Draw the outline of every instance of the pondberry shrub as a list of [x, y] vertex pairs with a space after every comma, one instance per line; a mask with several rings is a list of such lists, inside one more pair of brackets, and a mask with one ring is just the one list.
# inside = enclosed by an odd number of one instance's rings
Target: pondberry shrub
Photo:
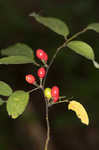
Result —
[[80, 55], [90, 60], [93, 64], [95, 68], [99, 69], [99, 65], [95, 60], [95, 56], [92, 47], [88, 44], [86, 42], [75, 40], [79, 35], [84, 33], [88, 30], [92, 30], [97, 32], [98, 34], [99, 32], [99, 23], [94, 23], [90, 24], [81, 31], [73, 35], [72, 37], [68, 38], [68, 36], [70, 32], [68, 26], [62, 21], [56, 18], [47, 17], [43, 17], [35, 13], [30, 14], [30, 16], [36, 19], [36, 21], [42, 24], [63, 37], [63, 44], [59, 47], [57, 48], [55, 53], [50, 61], [49, 65], [48, 62], [48, 55], [45, 51], [41, 49], [37, 49], [36, 52], [36, 56], [41, 62], [39, 65], [35, 60], [35, 58], [33, 50], [29, 46], [22, 43], [18, 43], [15, 45], [9, 47], [4, 50], [1, 50], [1, 54], [7, 56], [5, 57], [0, 58], [0, 64], [6, 64], [4, 65], [13, 64], [24, 64], [31, 63], [35, 65], [35, 67], [39, 67], [38, 68], [37, 74], [39, 78], [39, 83], [35, 82], [37, 81], [34, 75], [30, 74], [25, 75], [25, 79], [29, 84], [33, 84], [33, 88], [34, 86], [36, 87], [27, 92], [23, 91], [24, 90], [13, 91], [11, 87], [6, 83], [2, 81], [0, 81], [0, 95], [8, 97], [8, 98], [7, 102], [2, 99], [0, 99], [0, 105], [6, 103], [6, 107], [8, 114], [12, 119], [16, 119], [18, 117], [23, 113], [27, 106], [29, 102], [29, 99], [30, 93], [36, 90], [41, 89], [41, 93], [42, 91], [44, 95], [44, 100], [46, 104], [46, 114], [47, 132], [47, 136], [44, 150], [48, 150], [48, 143], [50, 139], [50, 128], [48, 116], [48, 111], [53, 105], [61, 103], [66, 103], [68, 106], [68, 110], [71, 110], [75, 112], [78, 118], [80, 118], [81, 122], [87, 125], [89, 124], [89, 120], [88, 115], [85, 109], [82, 104], [81, 104], [75, 100], [71, 99], [71, 100], [65, 98], [65, 96], [60, 96], [59, 91], [59, 87], [55, 85], [55, 86], [48, 88], [50, 87], [45, 87], [46, 77], [47, 79], [48, 72], [56, 57], [59, 52], [62, 48], [67, 47], [75, 52]]

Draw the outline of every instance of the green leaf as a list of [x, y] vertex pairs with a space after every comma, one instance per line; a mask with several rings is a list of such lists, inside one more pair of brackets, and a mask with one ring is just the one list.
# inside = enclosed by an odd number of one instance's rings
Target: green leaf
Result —
[[60, 35], [61, 35], [65, 37], [69, 34], [69, 30], [67, 25], [62, 21], [56, 18], [48, 17], [43, 17], [35, 13], [33, 13], [29, 15], [33, 17], [37, 20], [35, 21], [37, 21], [47, 27], [55, 32]]
[[36, 62], [34, 62], [31, 58], [24, 56], [9, 56], [7, 57], [0, 58], [0, 64], [23, 64], [30, 63], [34, 63], [37, 65], [39, 64], [36, 64]]
[[93, 30], [99, 33], [99, 23], [91, 23], [93, 24], [89, 24], [86, 29], [89, 30]]
[[12, 93], [13, 92], [10, 86], [6, 83], [2, 81], [0, 81], [0, 95], [6, 96], [10, 96]]
[[93, 49], [86, 43], [81, 41], [72, 41], [68, 43], [67, 46], [68, 47], [77, 53], [87, 58], [88, 59], [92, 60], [93, 61], [95, 56], [94, 55]]
[[0, 100], [0, 106], [2, 106], [5, 102], [1, 97]]
[[34, 56], [32, 48], [31, 48], [28, 46], [22, 43], [18, 43], [12, 46], [7, 47], [9, 48], [3, 49], [2, 48], [1, 53], [2, 55], [13, 56], [25, 56], [31, 58], [29, 59], [34, 59]]
[[21, 91], [16, 91], [8, 98], [7, 105], [7, 109], [8, 115], [12, 117], [14, 119], [15, 119], [21, 115], [24, 111], [28, 103], [29, 99], [29, 93], [24, 91], [23, 91], [19, 90]]
[[7, 47], [9, 48], [3, 49], [1, 50], [1, 54], [4, 55], [11, 56], [13, 57], [5, 57], [0, 59], [0, 63], [3, 64], [20, 64], [29, 63], [33, 63], [38, 66], [39, 65], [35, 62], [34, 55], [32, 48], [31, 48], [25, 44], [21, 43], [18, 43], [12, 46]]

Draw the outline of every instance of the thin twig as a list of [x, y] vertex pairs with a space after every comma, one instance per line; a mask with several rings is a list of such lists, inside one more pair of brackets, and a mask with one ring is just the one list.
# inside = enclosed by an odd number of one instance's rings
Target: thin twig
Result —
[[47, 76], [49, 70], [51, 66], [54, 61], [54, 60], [59, 52], [62, 48], [66, 47], [66, 46], [70, 41], [74, 39], [81, 34], [87, 31], [87, 28], [84, 28], [83, 30], [75, 34], [64, 42], [60, 47], [58, 47], [50, 62], [49, 66], [47, 68], [45, 77], [43, 83], [43, 88], [44, 88]]
[[54, 104], [66, 103], [64, 102], [68, 103], [69, 102], [68, 98], [67, 100], [59, 101], [55, 103], [52, 104]]
[[66, 98], [66, 96], [61, 96], [60, 95], [59, 100], [62, 99]]
[[50, 63], [46, 70], [46, 74], [43, 82], [43, 86], [44, 88], [45, 84], [48, 72], [51, 66], [54, 61], [54, 60], [59, 52], [64, 46], [65, 48], [65, 43], [64, 43], [59, 47], [58, 47], [50, 62]]
[[69, 101], [67, 98], [66, 100], [60, 101], [53, 103], [49, 103], [48, 106], [49, 107], [53, 106], [57, 104], [64, 103], [68, 103]]
[[36, 88], [29, 91], [29, 93], [30, 93], [37, 90], [41, 88], [40, 86]]
[[79, 32], [78, 32], [71, 37], [66, 41], [66, 45], [72, 40], [79, 36], [81, 34], [87, 31], [87, 28], [84, 28], [84, 29]]
[[[44, 97], [44, 98], [46, 106], [45, 105], [46, 109], [46, 121], [47, 131], [47, 135], [45, 143], [45, 147], [44, 150], [48, 150], [48, 146], [50, 138], [50, 126], [49, 122], [48, 109], [48, 101], [45, 96], [45, 94]], [[43, 95], [44, 93], [44, 91], [43, 84], [41, 90], [43, 91]]]
[[46, 117], [47, 129], [47, 135], [46, 139], [45, 146], [44, 150], [48, 150], [48, 145], [50, 138], [50, 127], [48, 114], [48, 104], [46, 99], [45, 98], [46, 104]]

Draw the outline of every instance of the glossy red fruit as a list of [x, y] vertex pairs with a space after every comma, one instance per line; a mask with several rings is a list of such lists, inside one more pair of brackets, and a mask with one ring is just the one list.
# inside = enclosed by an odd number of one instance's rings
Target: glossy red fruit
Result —
[[25, 80], [30, 84], [34, 84], [35, 82], [35, 78], [32, 74], [28, 74], [27, 76], [26, 74]]
[[48, 57], [47, 53], [44, 53], [44, 61], [47, 62], [48, 58]]
[[38, 57], [40, 60], [44, 60], [44, 58], [45, 52], [41, 49], [37, 49], [36, 52], [37, 59]]
[[45, 72], [46, 74], [45, 68], [41, 67], [42, 68], [39, 68], [37, 73], [39, 78], [44, 78], [45, 76]]
[[54, 103], [58, 101], [59, 97], [60, 96], [57, 96], [53, 98], [53, 101]]
[[53, 86], [51, 90], [52, 97], [59, 97], [59, 90], [58, 86]]

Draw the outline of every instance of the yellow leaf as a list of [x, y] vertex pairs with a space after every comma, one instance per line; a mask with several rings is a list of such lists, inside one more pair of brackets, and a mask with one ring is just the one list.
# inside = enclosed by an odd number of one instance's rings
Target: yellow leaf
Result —
[[68, 105], [68, 109], [74, 111], [76, 113], [77, 117], [81, 119], [81, 122], [87, 125], [89, 124], [89, 120], [88, 115], [85, 109], [82, 105], [83, 104], [78, 103], [80, 102], [74, 101], [70, 101], [70, 103]]

